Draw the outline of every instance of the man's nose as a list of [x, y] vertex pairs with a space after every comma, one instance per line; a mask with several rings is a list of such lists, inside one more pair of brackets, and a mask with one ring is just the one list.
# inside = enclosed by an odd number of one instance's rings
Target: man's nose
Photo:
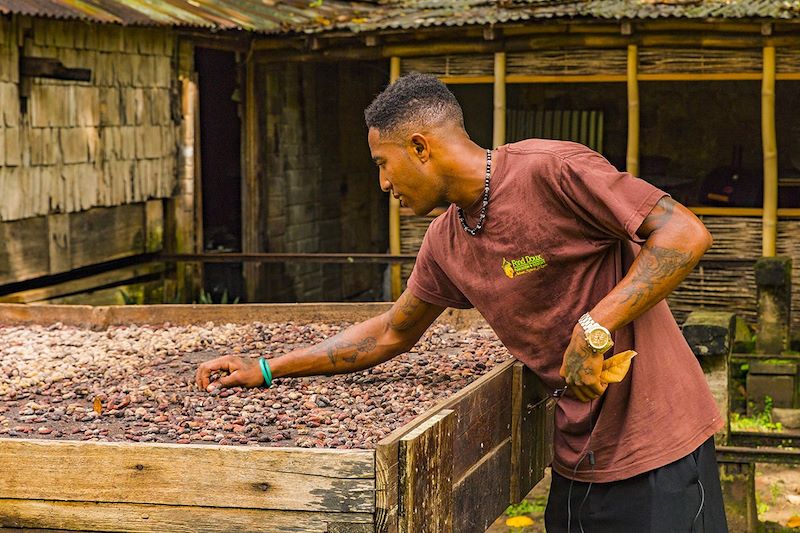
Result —
[[380, 188], [381, 188], [383, 192], [389, 192], [391, 189], [391, 183], [381, 175], [379, 178]]

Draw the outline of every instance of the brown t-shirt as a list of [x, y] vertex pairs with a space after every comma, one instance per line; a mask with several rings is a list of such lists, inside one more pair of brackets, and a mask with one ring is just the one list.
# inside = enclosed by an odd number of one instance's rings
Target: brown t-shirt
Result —
[[[495, 153], [487, 216], [483, 230], [474, 237], [463, 231], [454, 205], [432, 222], [426, 234], [407, 288], [418, 298], [437, 305], [461, 308], [474, 307], [482, 314], [511, 353], [528, 366], [553, 390], [564, 385], [559, 369], [575, 323], [621, 280], [639, 249], [642, 240], [635, 235], [644, 218], [666, 193], [629, 174], [618, 171], [600, 155], [576, 143], [544, 140], [529, 140], [500, 147]], [[723, 425], [700, 366], [683, 337], [664, 300], [630, 324], [613, 333], [615, 353], [632, 348], [638, 352], [624, 381], [610, 385], [601, 399], [585, 404], [567, 394], [557, 403], [554, 469], [565, 477], [583, 481], [606, 482], [625, 479], [675, 461], [693, 451]], [[474, 227], [480, 199], [468, 212], [468, 222]], [[593, 468], [585, 458], [576, 466], [588, 449], [594, 452], [596, 463]]]

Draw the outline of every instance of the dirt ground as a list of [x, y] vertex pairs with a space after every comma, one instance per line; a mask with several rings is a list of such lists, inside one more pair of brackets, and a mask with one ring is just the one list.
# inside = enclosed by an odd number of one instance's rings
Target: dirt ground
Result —
[[[759, 519], [765, 526], [765, 530], [772, 533], [796, 531], [800, 533], [800, 528], [788, 528], [787, 524], [792, 517], [800, 515], [800, 467], [768, 464], [757, 464], [756, 487]], [[534, 525], [522, 529], [507, 527], [506, 522], [508, 516], [502, 516], [488, 529], [486, 533], [544, 533], [544, 511], [550, 486], [550, 472], [548, 468], [543, 479], [526, 498], [533, 512], [525, 515], [534, 520]]]

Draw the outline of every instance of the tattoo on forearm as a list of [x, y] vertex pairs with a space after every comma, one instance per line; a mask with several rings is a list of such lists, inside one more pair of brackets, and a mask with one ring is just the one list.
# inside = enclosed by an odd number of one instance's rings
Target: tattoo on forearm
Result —
[[337, 335], [320, 343], [320, 348], [324, 349], [332, 365], [335, 367], [338, 359], [352, 364], [356, 362], [358, 355], [368, 353], [374, 350], [377, 345], [377, 340], [373, 337], [367, 337], [355, 343], [350, 341], [341, 339], [341, 335]]
[[690, 270], [694, 263], [691, 252], [655, 246], [644, 245], [637, 259], [635, 272], [630, 284], [622, 290], [626, 302], [630, 302], [634, 306], [647, 299], [658, 290], [662, 281], [677, 274], [684, 275]]
[[394, 330], [403, 331], [409, 329], [416, 323], [416, 318], [415, 316], [421, 302], [416, 297], [406, 295], [399, 304], [399, 309], [392, 317], [390, 325]]

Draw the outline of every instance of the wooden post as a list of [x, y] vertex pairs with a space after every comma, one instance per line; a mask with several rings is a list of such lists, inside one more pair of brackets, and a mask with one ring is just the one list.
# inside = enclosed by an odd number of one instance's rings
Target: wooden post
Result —
[[506, 133], [506, 56], [505, 52], [498, 52], [494, 54], [494, 87], [493, 128], [493, 147], [495, 148], [505, 143]]
[[[242, 166], [244, 171], [241, 193], [242, 213], [242, 252], [247, 253], [255, 253], [267, 251], [262, 248], [261, 229], [262, 210], [260, 177], [258, 111], [256, 84], [256, 62], [250, 59], [245, 66], [244, 137]], [[262, 264], [246, 261], [243, 265], [243, 277], [246, 301], [251, 302], [257, 301], [261, 295]]]
[[762, 101], [762, 133], [764, 184], [762, 231], [762, 256], [767, 257], [774, 257], [776, 252], [777, 222], [778, 188], [777, 152], [775, 117], [775, 79], [776, 71], [775, 46], [766, 46], [763, 50]]
[[[389, 197], [389, 233], [390, 253], [396, 255], [401, 254], [400, 219], [400, 202], [390, 194]], [[392, 300], [397, 300], [402, 292], [401, 264], [393, 264], [390, 266], [391, 280], [391, 296]], [[392, 57], [390, 61], [390, 82], [393, 83], [400, 77], [400, 57]]]
[[452, 500], [453, 478], [453, 437], [456, 418], [451, 410], [442, 410], [410, 432], [399, 441], [400, 507], [400, 533], [419, 533], [430, 531], [449, 533], [453, 532], [453, 504]]
[[628, 137], [627, 146], [626, 169], [629, 173], [639, 176], [639, 146], [640, 114], [638, 80], [638, 52], [637, 45], [628, 45], [627, 73], [628, 113]]

